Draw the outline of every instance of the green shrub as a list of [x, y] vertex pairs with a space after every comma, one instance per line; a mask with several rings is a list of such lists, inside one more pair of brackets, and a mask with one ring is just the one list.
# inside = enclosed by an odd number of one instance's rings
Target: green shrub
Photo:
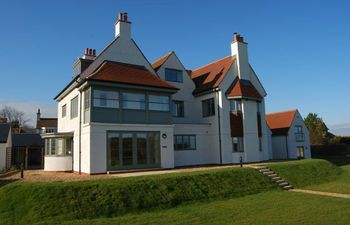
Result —
[[185, 202], [206, 200], [239, 196], [262, 192], [276, 188], [276, 186], [267, 178], [252, 169], [246, 168], [220, 169], [200, 172], [171, 174], [154, 176], [87, 181], [64, 183], [14, 183], [6, 186], [0, 189], [0, 220], [5, 224], [28, 224], [46, 219], [65, 220], [116, 216], [131, 212], [154, 208], [163, 208], [172, 207]]
[[325, 160], [319, 159], [306, 159], [304, 160], [292, 161], [280, 163], [267, 164], [267, 166], [288, 182], [294, 186], [300, 188], [308, 185], [317, 184], [329, 181], [334, 179], [342, 173], [342, 169]]

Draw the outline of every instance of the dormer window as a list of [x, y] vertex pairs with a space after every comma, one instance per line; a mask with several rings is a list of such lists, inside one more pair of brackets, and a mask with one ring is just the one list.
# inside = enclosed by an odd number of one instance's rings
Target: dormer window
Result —
[[183, 74], [181, 70], [172, 69], [166, 68], [165, 71], [165, 79], [166, 81], [177, 82], [183, 82]]
[[242, 104], [241, 100], [236, 100], [236, 99], [234, 100], [230, 100], [230, 108], [232, 112], [241, 112], [242, 110]]

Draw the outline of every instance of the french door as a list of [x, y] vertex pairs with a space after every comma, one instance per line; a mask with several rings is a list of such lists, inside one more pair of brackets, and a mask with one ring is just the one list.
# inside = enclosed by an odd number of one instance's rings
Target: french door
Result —
[[108, 131], [107, 134], [107, 160], [108, 170], [133, 169], [141, 168], [160, 167], [160, 136], [159, 132], [124, 132]]

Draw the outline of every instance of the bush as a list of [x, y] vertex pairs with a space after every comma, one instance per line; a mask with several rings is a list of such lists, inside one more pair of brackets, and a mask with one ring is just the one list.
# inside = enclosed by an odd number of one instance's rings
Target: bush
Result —
[[0, 220], [5, 224], [11, 224], [15, 222], [17, 224], [28, 224], [46, 219], [65, 220], [116, 216], [128, 213], [157, 207], [162, 208], [172, 207], [185, 202], [196, 201], [241, 196], [265, 191], [277, 188], [269, 179], [252, 169], [246, 168], [220, 169], [201, 172], [185, 173], [128, 178], [122, 178], [64, 183], [14, 183], [6, 186], [0, 189]]
[[270, 164], [266, 165], [270, 168], [292, 185], [299, 188], [304, 186], [326, 182], [334, 179], [342, 173], [342, 169], [325, 160], [319, 159], [306, 159], [304, 160], [292, 161], [280, 163]]

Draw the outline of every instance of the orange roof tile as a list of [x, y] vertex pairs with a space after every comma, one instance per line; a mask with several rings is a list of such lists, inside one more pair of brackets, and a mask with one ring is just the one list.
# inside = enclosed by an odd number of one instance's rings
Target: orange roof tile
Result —
[[164, 56], [160, 58], [154, 62], [152, 63], [152, 67], [154, 70], [158, 70], [165, 62], [173, 53], [173, 51], [170, 52]]
[[233, 97], [248, 98], [257, 99], [261, 100], [263, 98], [262, 97], [252, 83], [248, 80], [240, 79], [236, 79], [228, 90], [227, 92], [227, 96], [229, 97]]
[[150, 72], [143, 66], [114, 62], [108, 61], [104, 61], [101, 65], [96, 71], [84, 79], [93, 80], [106, 81], [120, 83], [136, 85], [156, 87], [177, 90], [176, 87], [162, 80], [156, 75]]
[[36, 128], [38, 129], [44, 127], [57, 127], [57, 118], [39, 118], [41, 119], [37, 121]]
[[193, 70], [190, 74], [190, 75], [196, 86], [195, 91], [194, 89], [193, 94], [196, 94], [210, 90], [218, 87], [226, 75], [232, 64], [235, 59], [235, 58], [231, 56], [228, 56], [208, 64], [200, 68]]
[[279, 134], [287, 134], [289, 129], [291, 126], [297, 112], [296, 108], [295, 110], [292, 110], [283, 112], [279, 112], [268, 114], [266, 115], [266, 119], [267, 123], [271, 130], [274, 135]]

